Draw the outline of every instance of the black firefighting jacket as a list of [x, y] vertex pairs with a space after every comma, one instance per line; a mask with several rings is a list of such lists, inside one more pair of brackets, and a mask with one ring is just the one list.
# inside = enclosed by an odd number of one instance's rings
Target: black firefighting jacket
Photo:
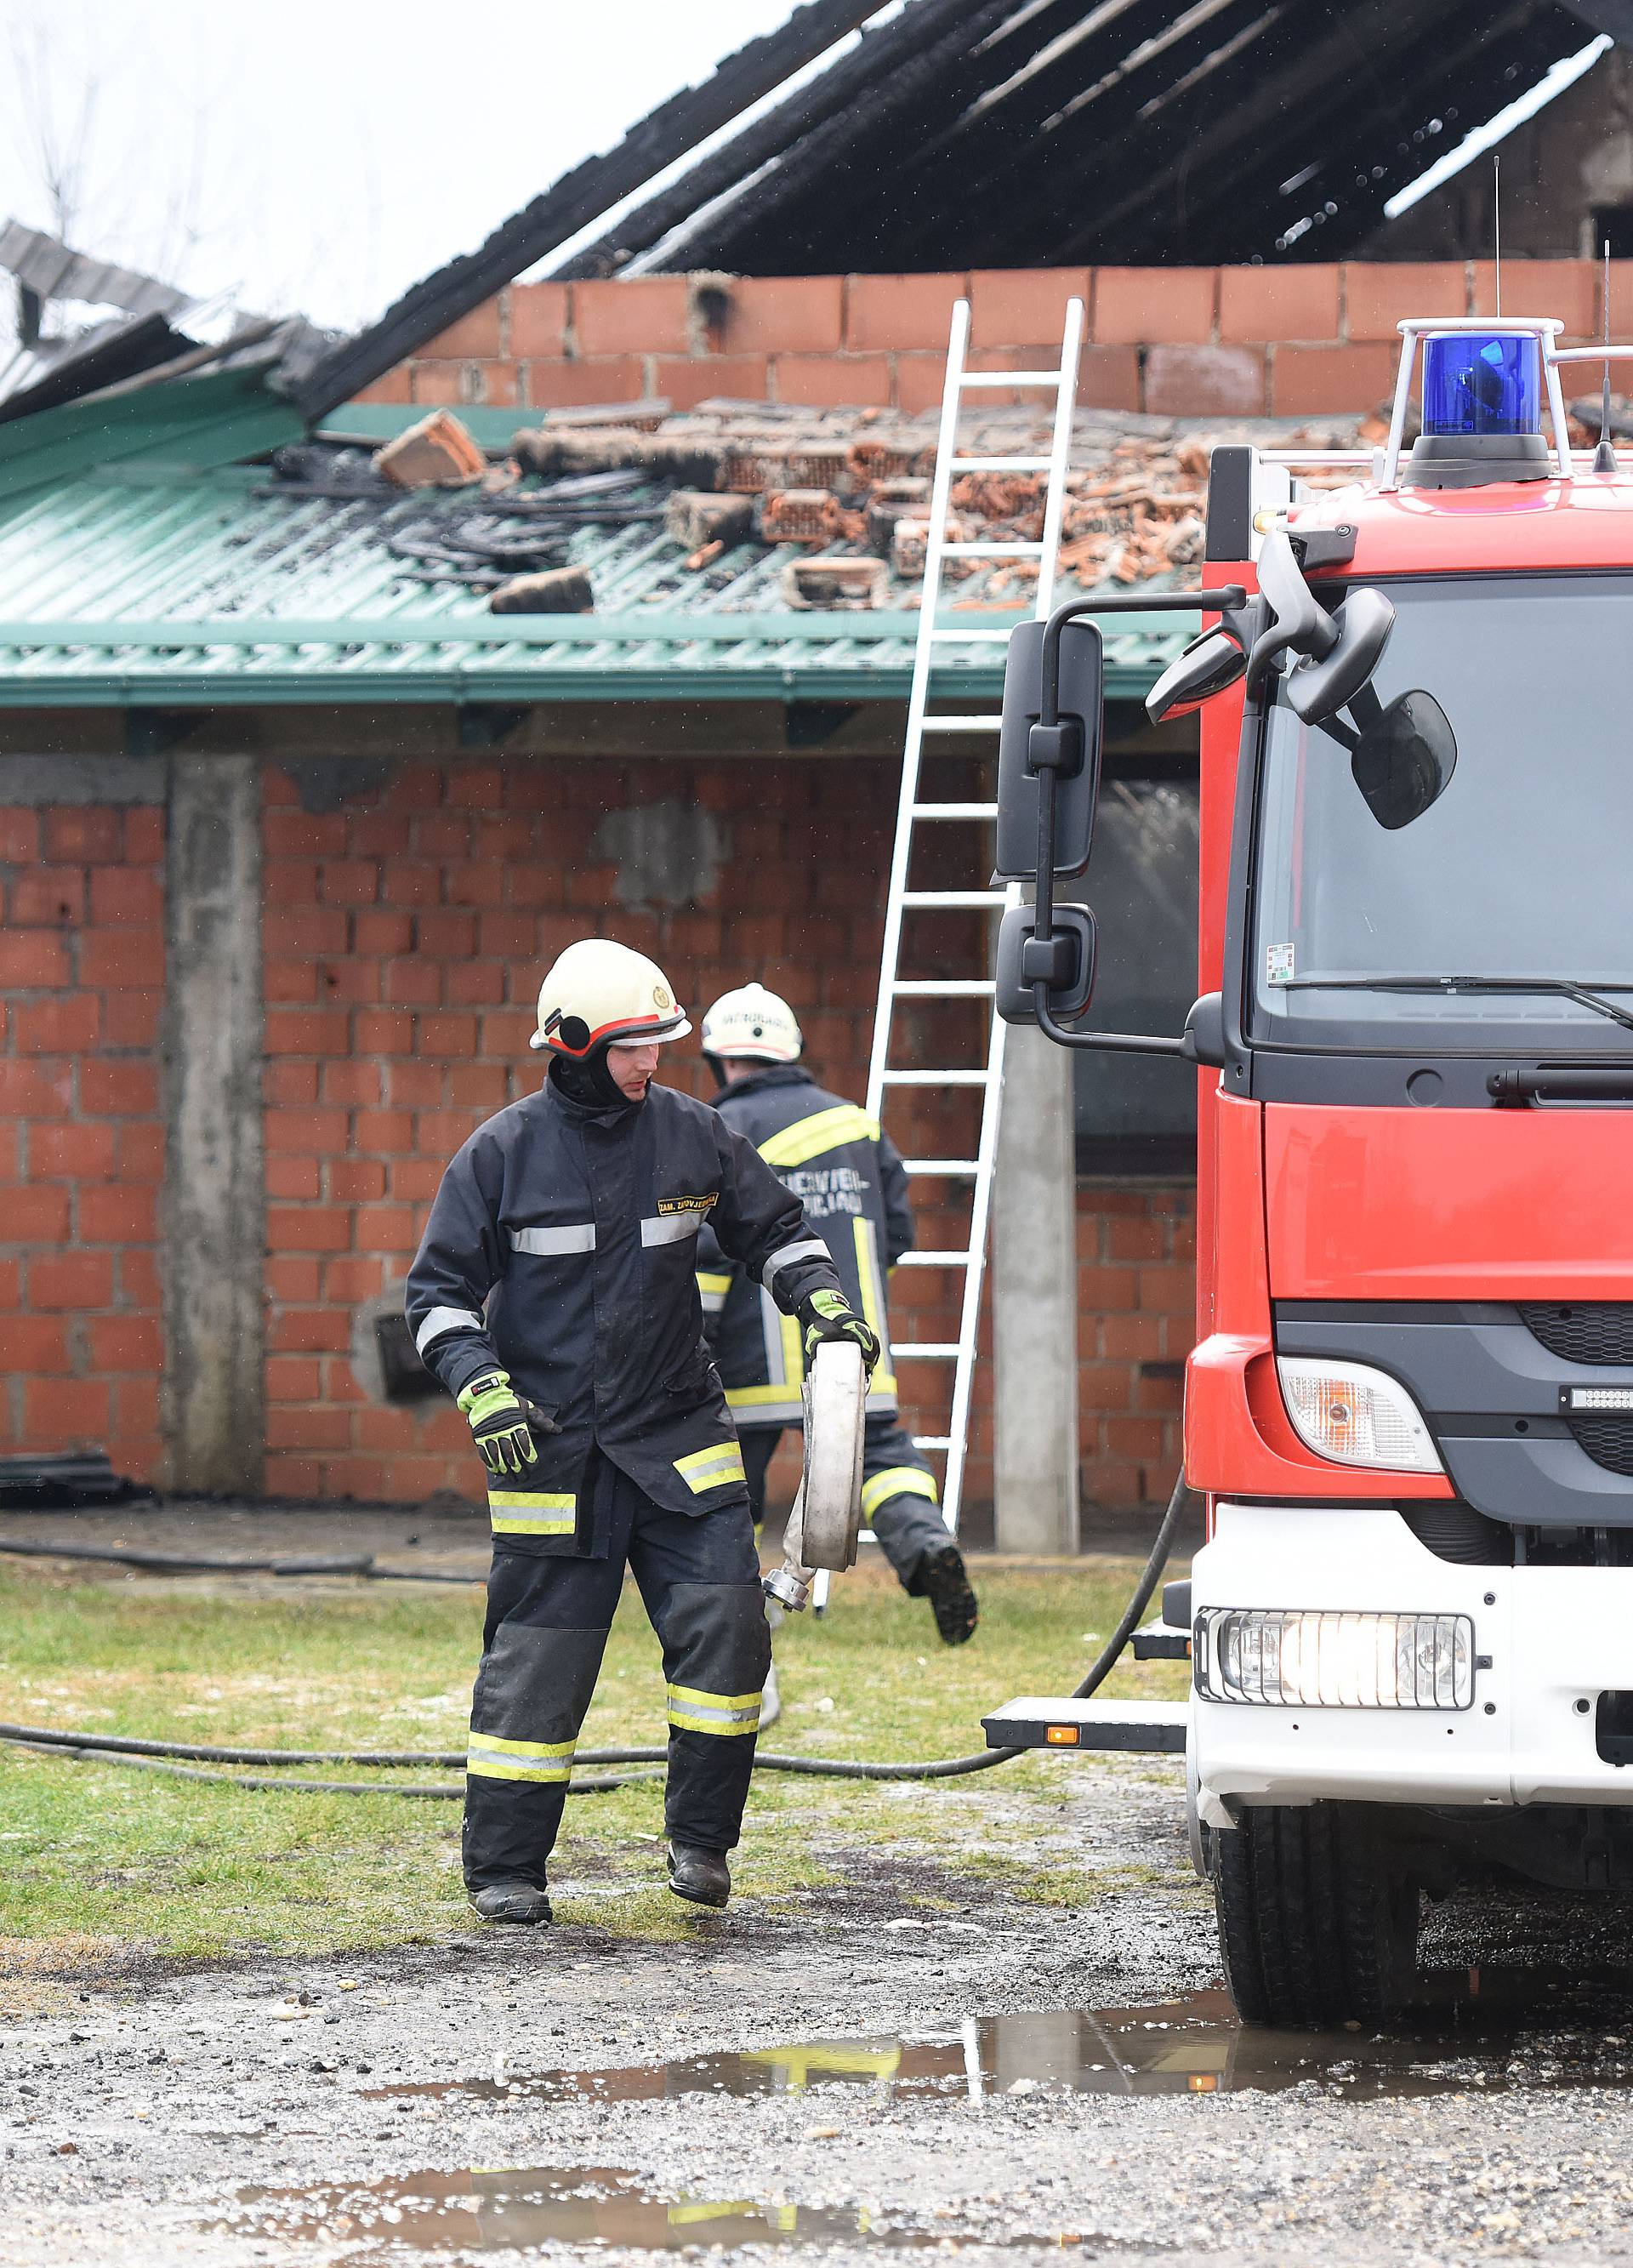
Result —
[[717, 1248], [765, 1286], [783, 1314], [813, 1292], [840, 1288], [828, 1250], [792, 1193], [710, 1107], [656, 1084], [638, 1107], [600, 1109], [576, 1102], [550, 1082], [489, 1120], [464, 1145], [445, 1173], [408, 1285], [405, 1310], [421, 1354], [452, 1395], [495, 1366], [555, 1418], [562, 1430], [540, 1443], [538, 1465], [489, 1488], [495, 1540], [526, 1550], [599, 1557], [607, 1550], [584, 1479], [594, 1445], [663, 1508], [696, 1514], [747, 1501], [740, 1451], [704, 1337], [695, 1269], [700, 1228], [710, 1220]]
[[[716, 1096], [716, 1108], [729, 1125], [750, 1141], [803, 1206], [807, 1221], [827, 1244], [848, 1300], [875, 1330], [886, 1351], [869, 1387], [867, 1410], [894, 1413], [898, 1404], [890, 1355], [884, 1277], [915, 1241], [906, 1172], [893, 1142], [861, 1108], [820, 1087], [799, 1065], [776, 1065], [739, 1079]], [[706, 1331], [725, 1381], [728, 1403], [739, 1428], [797, 1424], [802, 1420], [803, 1354], [799, 1332], [706, 1228], [699, 1241], [697, 1262]]]

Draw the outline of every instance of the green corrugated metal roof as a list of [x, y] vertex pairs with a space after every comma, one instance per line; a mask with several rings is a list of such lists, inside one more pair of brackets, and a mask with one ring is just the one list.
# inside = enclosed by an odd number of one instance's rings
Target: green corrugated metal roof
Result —
[[[600, 698], [905, 698], [918, 618], [912, 611], [792, 613], [781, 600], [778, 553], [746, 544], [706, 577], [685, 572], [680, 548], [651, 523], [577, 530], [570, 556], [591, 571], [597, 612], [579, 616], [494, 616], [479, 593], [419, 578], [388, 546], [392, 530], [431, 511], [469, 512], [471, 497], [416, 494], [399, 503], [279, 495], [265, 470], [229, 468], [189, 471], [132, 458], [0, 500], [0, 706], [193, 706], [298, 702], [494, 700], [510, 703]], [[972, 630], [969, 646], [946, 645], [937, 688], [954, 699], [997, 696], [1006, 634], [1025, 614], [979, 604], [969, 584], [943, 621]], [[1192, 616], [1121, 617], [1106, 637], [1107, 692], [1139, 696], [1196, 627]]]
[[302, 437], [305, 425], [295, 408], [269, 391], [263, 363], [250, 364], [148, 385], [140, 381], [0, 424], [0, 500], [40, 491], [58, 482], [80, 480], [92, 469], [136, 460], [182, 475], [206, 468], [239, 465]]

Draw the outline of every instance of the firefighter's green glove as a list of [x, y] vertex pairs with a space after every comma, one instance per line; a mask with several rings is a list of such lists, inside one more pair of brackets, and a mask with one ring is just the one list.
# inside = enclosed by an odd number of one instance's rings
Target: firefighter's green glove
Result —
[[456, 1395], [458, 1405], [468, 1421], [477, 1447], [490, 1473], [497, 1477], [519, 1474], [538, 1462], [535, 1440], [560, 1431], [555, 1420], [535, 1404], [513, 1392], [508, 1373], [497, 1370], [473, 1380]]
[[826, 1341], [851, 1340], [859, 1346], [870, 1376], [879, 1362], [881, 1351], [879, 1337], [864, 1320], [850, 1309], [840, 1292], [820, 1290], [799, 1302], [798, 1313], [804, 1333], [805, 1363], [810, 1364], [819, 1345]]

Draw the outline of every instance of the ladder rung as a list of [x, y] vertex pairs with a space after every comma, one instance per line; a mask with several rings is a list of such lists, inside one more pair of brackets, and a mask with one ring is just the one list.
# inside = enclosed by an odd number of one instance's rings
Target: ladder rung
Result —
[[975, 1178], [982, 1169], [978, 1160], [923, 1159], [903, 1160], [904, 1171], [910, 1175], [956, 1178]]
[[892, 1359], [896, 1361], [912, 1359], [956, 1360], [960, 1351], [958, 1343], [916, 1342], [894, 1342], [891, 1350]]
[[915, 1447], [922, 1450], [945, 1451], [952, 1447], [952, 1436], [923, 1436], [916, 1435], [912, 1437]]
[[1041, 371], [1020, 370], [1007, 372], [964, 372], [957, 382], [960, 390], [975, 388], [995, 389], [1005, 387], [1049, 387], [1058, 391], [1063, 381], [1063, 372], [1058, 369]]
[[927, 716], [923, 719], [922, 731], [951, 733], [974, 733], [999, 731], [1002, 722], [1001, 716], [996, 714], [989, 716], [960, 715]]
[[914, 1251], [902, 1255], [895, 1264], [900, 1267], [908, 1266], [952, 1268], [967, 1268], [971, 1263], [973, 1256], [968, 1249]]
[[1040, 541], [1019, 541], [961, 540], [945, 543], [942, 550], [949, 555], [1002, 557], [1040, 556], [1045, 548]]
[[952, 470], [1012, 471], [1047, 470], [1052, 462], [1048, 456], [995, 455], [951, 459]]
[[944, 909], [972, 909], [1004, 905], [1007, 895], [1001, 891], [915, 891], [903, 893], [900, 902], [905, 908], [937, 908]]
[[886, 1071], [881, 1074], [882, 1084], [894, 1086], [985, 1086], [992, 1075], [989, 1071], [963, 1070], [945, 1071]]
[[912, 998], [992, 998], [996, 990], [994, 980], [968, 979], [904, 980], [893, 980], [892, 990], [899, 996]]
[[996, 802], [944, 802], [916, 804], [912, 806], [912, 814], [916, 819], [936, 820], [994, 820], [999, 808]]

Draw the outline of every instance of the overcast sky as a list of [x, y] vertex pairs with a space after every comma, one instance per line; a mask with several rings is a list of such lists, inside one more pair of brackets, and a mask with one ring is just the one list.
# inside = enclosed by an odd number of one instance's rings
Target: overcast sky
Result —
[[67, 235], [75, 247], [158, 275], [200, 296], [227, 292], [257, 313], [299, 309], [320, 322], [351, 328], [371, 318], [410, 283], [482, 238], [577, 159], [610, 145], [631, 122], [743, 42], [787, 19], [793, 0], [487, 0], [468, 8], [408, 0], [0, 0], [0, 216]]

